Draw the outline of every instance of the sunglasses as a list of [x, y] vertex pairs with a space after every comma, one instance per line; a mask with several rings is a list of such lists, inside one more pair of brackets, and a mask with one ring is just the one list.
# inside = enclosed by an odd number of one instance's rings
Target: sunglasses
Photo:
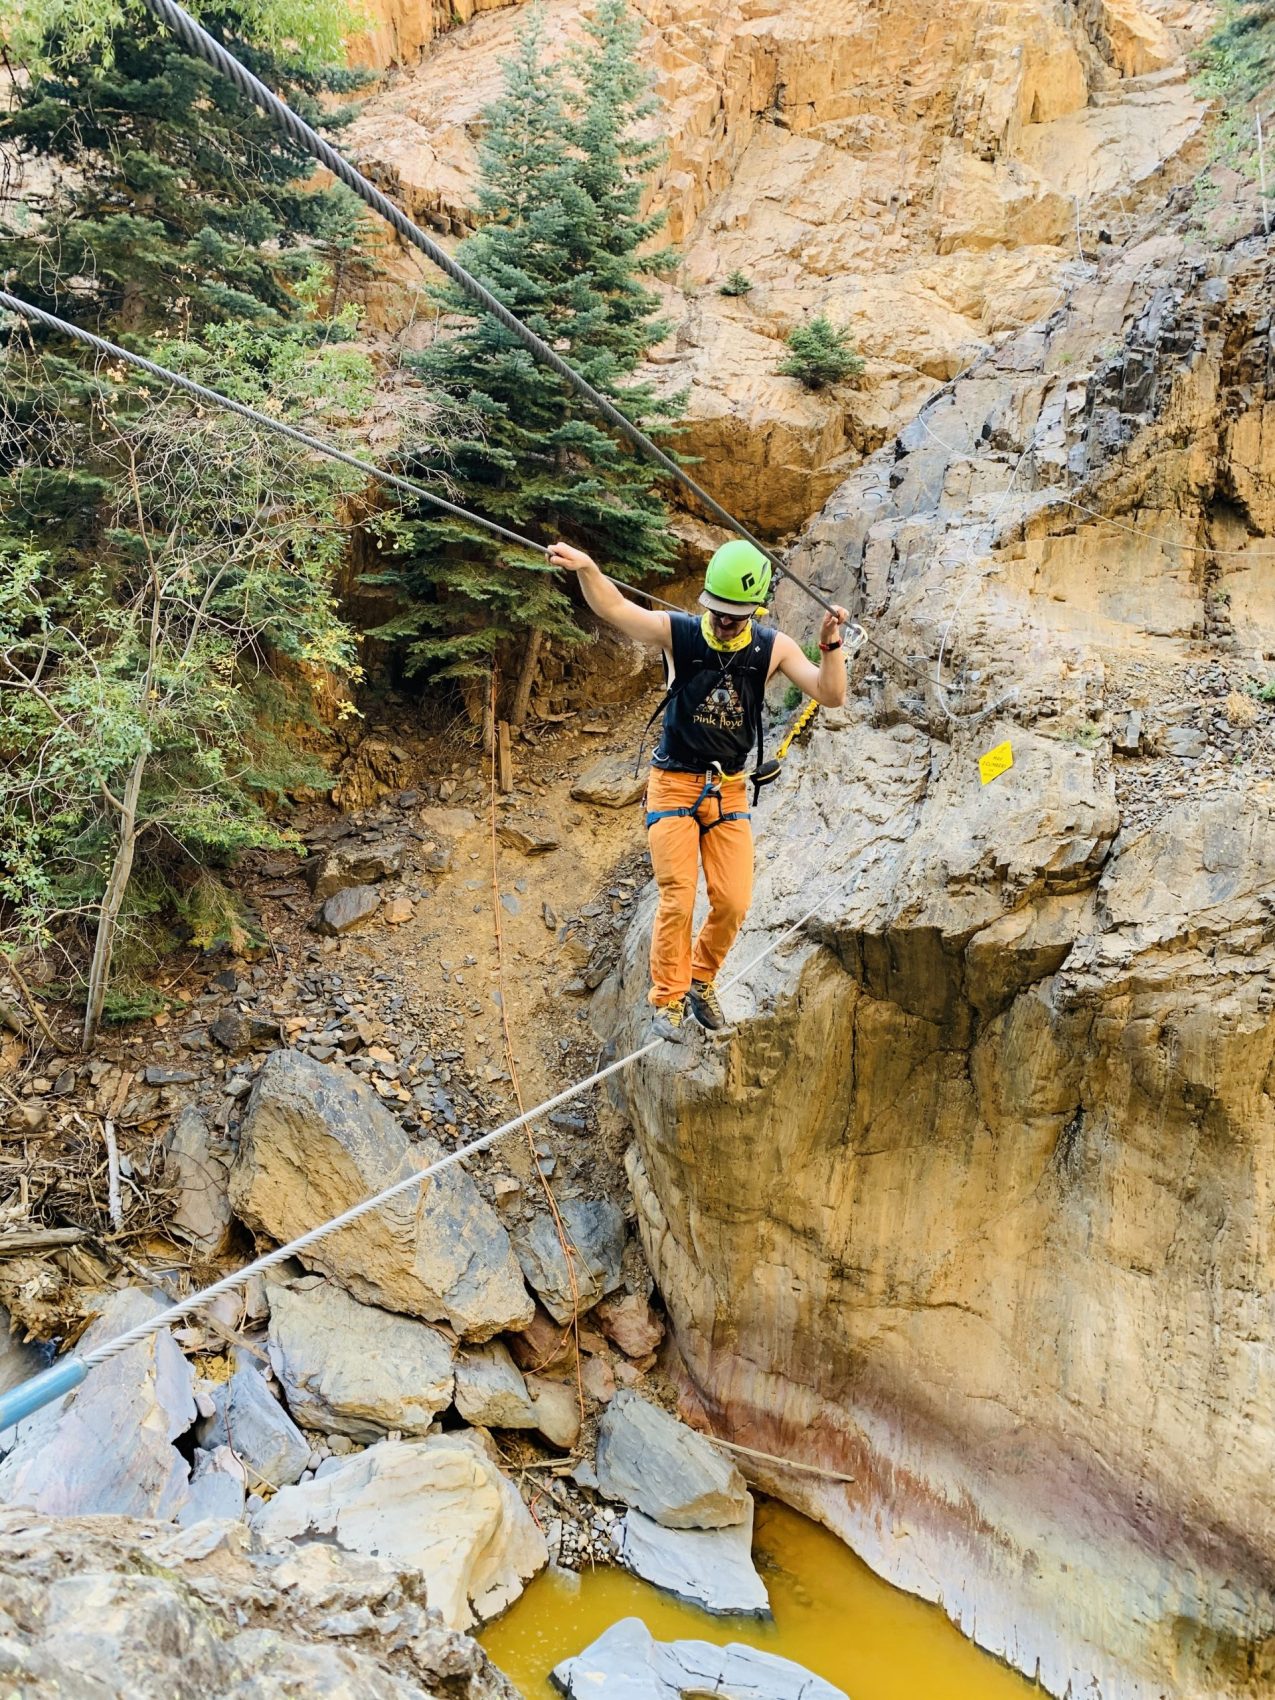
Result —
[[716, 610], [710, 610], [710, 616], [713, 623], [717, 625], [728, 626], [741, 626], [750, 618], [750, 614], [728, 615]]

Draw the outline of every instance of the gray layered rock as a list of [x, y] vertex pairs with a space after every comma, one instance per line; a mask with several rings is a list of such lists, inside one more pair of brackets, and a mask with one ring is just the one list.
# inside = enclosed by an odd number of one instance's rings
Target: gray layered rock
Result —
[[[573, 1260], [580, 1313], [590, 1310], [599, 1299], [619, 1286], [622, 1280], [621, 1263], [625, 1239], [624, 1213], [611, 1200], [563, 1200], [559, 1210], [570, 1244], [578, 1255]], [[552, 1216], [538, 1215], [529, 1225], [513, 1230], [514, 1245], [524, 1276], [552, 1317], [561, 1324], [571, 1320], [575, 1299], [561, 1239]]]
[[522, 1376], [505, 1345], [497, 1341], [458, 1353], [455, 1366], [455, 1399], [457, 1410], [467, 1422], [485, 1427], [534, 1428], [538, 1426], [533, 1401]]
[[721, 1648], [700, 1640], [656, 1641], [639, 1618], [626, 1618], [613, 1625], [582, 1653], [561, 1663], [552, 1671], [552, 1680], [568, 1700], [681, 1700], [690, 1695], [711, 1695], [723, 1700], [847, 1700], [844, 1692], [791, 1661], [737, 1642]]
[[217, 1256], [226, 1246], [233, 1218], [229, 1198], [229, 1161], [224, 1149], [215, 1145], [205, 1120], [192, 1105], [179, 1111], [166, 1142], [164, 1180], [174, 1188], [174, 1208], [170, 1226], [208, 1256]]
[[453, 1348], [436, 1330], [419, 1321], [360, 1303], [339, 1287], [319, 1276], [270, 1286], [269, 1356], [292, 1415], [308, 1428], [344, 1434], [358, 1441], [374, 1441], [392, 1430], [411, 1435], [426, 1433], [437, 1414], [451, 1403], [453, 1392]]
[[[230, 1192], [236, 1211], [249, 1226], [284, 1242], [427, 1166], [442, 1150], [433, 1140], [410, 1141], [380, 1099], [354, 1075], [289, 1050], [267, 1057], [248, 1100]], [[504, 1228], [462, 1168], [452, 1167], [308, 1249], [303, 1261], [334, 1278], [361, 1301], [429, 1320], [447, 1320], [465, 1339], [484, 1340], [505, 1329], [525, 1326], [535, 1313]]]
[[733, 1527], [707, 1530], [665, 1528], [637, 1511], [629, 1511], [612, 1534], [619, 1562], [645, 1580], [716, 1615], [768, 1615], [770, 1610], [767, 1589], [752, 1560], [753, 1501], [749, 1500], [746, 1521]]
[[500, 1473], [477, 1435], [449, 1433], [414, 1441], [383, 1442], [347, 1459], [327, 1461], [312, 1481], [282, 1490], [253, 1516], [253, 1524], [263, 1543], [326, 1538], [348, 1552], [374, 1554], [400, 1568], [420, 1571], [425, 1577], [429, 1602], [451, 1628], [467, 1628], [474, 1619], [497, 1615], [518, 1597], [525, 1581], [548, 1561], [547, 1545], [514, 1486]]
[[178, 1515], [178, 1521], [184, 1528], [206, 1520], [237, 1521], [243, 1516], [247, 1490], [247, 1471], [230, 1447], [220, 1446], [211, 1451], [196, 1447], [188, 1500]]
[[202, 1419], [196, 1431], [200, 1444], [209, 1451], [228, 1445], [247, 1469], [249, 1490], [256, 1491], [263, 1487], [278, 1488], [296, 1481], [306, 1467], [311, 1449], [308, 1441], [269, 1389], [262, 1373], [244, 1353], [237, 1354], [239, 1366], [228, 1381], [207, 1389], [217, 1410], [213, 1417]]
[[[69, 1516], [110, 1513], [171, 1519], [189, 1499], [189, 1466], [172, 1442], [190, 1428], [196, 1416], [192, 1369], [166, 1330], [92, 1369], [81, 1385], [17, 1426], [17, 1442], [0, 1464], [0, 1503], [27, 1505], [46, 1515]], [[163, 1309], [159, 1300], [137, 1288], [111, 1293], [77, 1348], [84, 1355]]]
[[374, 844], [343, 844], [335, 847], [310, 862], [306, 870], [307, 879], [315, 898], [324, 900], [347, 888], [370, 885], [378, 881], [397, 876], [402, 871], [406, 849], [401, 841], [386, 842]]
[[629, 1390], [618, 1391], [601, 1418], [598, 1433], [596, 1470], [601, 1493], [621, 1501], [671, 1529], [713, 1529], [737, 1525], [751, 1519], [751, 1502], [741, 1472], [708, 1441], [667, 1412]]
[[315, 931], [326, 936], [340, 935], [364, 923], [375, 915], [381, 904], [381, 895], [373, 886], [350, 886], [339, 890], [324, 902], [312, 923]]

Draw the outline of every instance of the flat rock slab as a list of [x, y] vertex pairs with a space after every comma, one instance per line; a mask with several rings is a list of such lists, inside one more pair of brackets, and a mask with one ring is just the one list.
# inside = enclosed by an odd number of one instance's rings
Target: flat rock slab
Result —
[[[578, 1255], [573, 1260], [580, 1313], [590, 1310], [599, 1299], [619, 1286], [622, 1279], [621, 1263], [626, 1233], [623, 1211], [610, 1200], [563, 1200], [559, 1210], [569, 1242]], [[513, 1230], [514, 1247], [524, 1276], [551, 1316], [561, 1325], [571, 1319], [575, 1301], [563, 1246], [552, 1215], [538, 1215], [528, 1226]]]
[[507, 815], [499, 822], [498, 835], [502, 842], [530, 857], [551, 853], [559, 847], [560, 838], [552, 828], [536, 819]]
[[192, 1106], [187, 1106], [177, 1115], [166, 1142], [164, 1178], [175, 1186], [175, 1206], [170, 1224], [178, 1234], [212, 1257], [226, 1248], [233, 1217], [228, 1194], [229, 1166], [226, 1155], [216, 1148], [202, 1115]]
[[247, 1471], [230, 1447], [221, 1446], [210, 1452], [196, 1447], [188, 1500], [178, 1515], [177, 1521], [185, 1528], [207, 1520], [237, 1522], [243, 1517], [247, 1488]]
[[[320, 1063], [295, 1051], [279, 1051], [266, 1058], [247, 1104], [230, 1191], [237, 1214], [252, 1228], [284, 1243], [429, 1164], [442, 1150], [433, 1140], [411, 1142], [374, 1092], [346, 1070]], [[388, 1310], [450, 1323], [463, 1337], [482, 1341], [505, 1329], [525, 1327], [535, 1313], [504, 1227], [463, 1169], [455, 1165], [310, 1248], [303, 1261], [337, 1280], [358, 1299]]]
[[747, 1521], [730, 1528], [707, 1530], [667, 1529], [636, 1511], [629, 1511], [616, 1528], [612, 1538], [621, 1564], [645, 1580], [715, 1615], [770, 1615], [768, 1592], [751, 1556], [753, 1519], [750, 1499]]
[[844, 1692], [788, 1659], [738, 1643], [720, 1647], [699, 1640], [656, 1641], [640, 1619], [630, 1618], [617, 1622], [581, 1654], [563, 1662], [552, 1671], [552, 1681], [569, 1700], [683, 1700], [683, 1696], [712, 1696], [714, 1700], [848, 1700]]
[[330, 1460], [312, 1481], [283, 1490], [253, 1516], [253, 1525], [263, 1542], [326, 1537], [345, 1550], [376, 1556], [398, 1568], [423, 1572], [430, 1607], [440, 1612], [448, 1627], [462, 1629], [504, 1610], [522, 1591], [523, 1583], [547, 1563], [547, 1545], [513, 1485], [499, 1472], [476, 1435], [446, 1434], [415, 1441], [384, 1442], [344, 1461]]
[[362, 1303], [323, 1277], [308, 1277], [295, 1282], [269, 1285], [269, 1356], [293, 1417], [308, 1428], [371, 1443], [394, 1429], [405, 1435], [426, 1434], [437, 1414], [451, 1404], [453, 1393], [453, 1347], [437, 1330], [417, 1320]]
[[619, 1500], [666, 1527], [684, 1530], [725, 1528], [751, 1521], [751, 1500], [741, 1472], [708, 1441], [667, 1412], [630, 1390], [618, 1392], [602, 1417], [598, 1432], [596, 1469], [601, 1492], [608, 1498]]
[[644, 767], [635, 776], [633, 760], [625, 756], [612, 756], [601, 759], [580, 776], [572, 787], [570, 796], [577, 801], [615, 808], [625, 807], [636, 802], [645, 792], [647, 775]]
[[[189, 1466], [172, 1442], [189, 1429], [196, 1417], [192, 1369], [166, 1330], [95, 1367], [80, 1386], [17, 1426], [17, 1443], [0, 1464], [0, 1503], [28, 1506], [45, 1515], [72, 1516], [111, 1513], [168, 1520], [178, 1513], [189, 1497]], [[85, 1354], [154, 1315], [163, 1305], [148, 1293], [134, 1287], [111, 1294], [77, 1348]]]
[[201, 1420], [196, 1432], [201, 1446], [209, 1450], [229, 1446], [247, 1468], [249, 1491], [260, 1491], [263, 1486], [273, 1490], [296, 1481], [307, 1466], [311, 1449], [308, 1441], [269, 1388], [263, 1374], [248, 1354], [238, 1353], [238, 1367], [229, 1380], [208, 1390], [217, 1410], [214, 1416]]
[[374, 886], [360, 885], [341, 889], [325, 901], [312, 922], [315, 931], [326, 936], [340, 935], [370, 920], [380, 908], [381, 896]]

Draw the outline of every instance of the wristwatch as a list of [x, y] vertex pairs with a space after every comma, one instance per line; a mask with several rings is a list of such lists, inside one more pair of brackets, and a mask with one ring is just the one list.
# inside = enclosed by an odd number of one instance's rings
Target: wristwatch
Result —
[[842, 641], [839, 637], [836, 641], [827, 644], [820, 642], [819, 648], [822, 653], [830, 653], [842, 648]]

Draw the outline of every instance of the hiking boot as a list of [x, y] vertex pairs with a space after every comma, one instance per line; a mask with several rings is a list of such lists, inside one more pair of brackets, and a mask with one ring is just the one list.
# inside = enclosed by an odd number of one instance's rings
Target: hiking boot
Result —
[[682, 997], [662, 1006], [656, 1006], [655, 1017], [652, 1026], [652, 1032], [655, 1037], [676, 1043], [684, 1043], [687, 1036], [686, 1011], [686, 998]]
[[710, 1031], [720, 1031], [727, 1025], [712, 981], [693, 981], [686, 999], [690, 1013], [699, 1024]]

